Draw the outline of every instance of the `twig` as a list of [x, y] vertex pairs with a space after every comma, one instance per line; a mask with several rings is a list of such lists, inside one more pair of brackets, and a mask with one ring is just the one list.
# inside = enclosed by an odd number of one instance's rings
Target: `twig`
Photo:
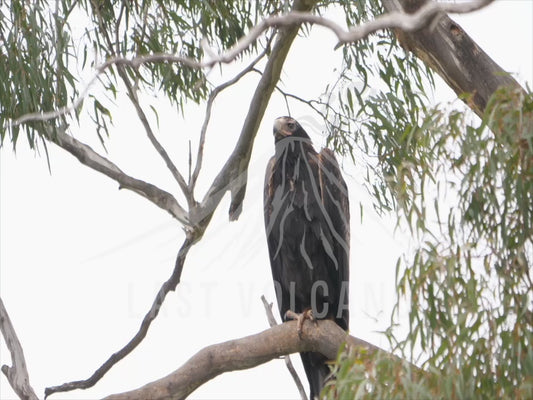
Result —
[[19, 341], [6, 309], [1, 298], [0, 299], [0, 330], [4, 338], [6, 344], [11, 354], [12, 366], [2, 365], [1, 369], [7, 378], [12, 388], [21, 400], [37, 400], [38, 398], [35, 393], [29, 382], [29, 377], [24, 356], [22, 347]]
[[118, 351], [114, 353], [87, 379], [64, 383], [63, 385], [49, 387], [45, 389], [45, 397], [54, 393], [70, 391], [77, 389], [86, 389], [96, 384], [112, 367], [135, 349], [142, 341], [146, 335], [151, 324], [157, 316], [166, 296], [170, 291], [174, 291], [180, 280], [186, 256], [190, 248], [196, 240], [196, 237], [188, 234], [178, 253], [174, 269], [171, 275], [167, 281], [163, 283], [156, 296], [149, 311], [145, 315], [138, 331], [130, 341], [122, 348]]
[[272, 27], [289, 27], [298, 26], [303, 23], [308, 23], [322, 26], [331, 30], [337, 37], [339, 44], [344, 44], [356, 42], [379, 30], [395, 28], [407, 31], [413, 31], [424, 27], [440, 13], [466, 13], [479, 10], [495, 0], [474, 0], [469, 2], [454, 3], [429, 2], [412, 14], [398, 11], [385, 14], [373, 20], [346, 30], [333, 21], [307, 12], [293, 11], [285, 15], [268, 17], [251, 29], [249, 33], [238, 41], [233, 47], [217, 56], [211, 52], [211, 59], [202, 61], [172, 54], [155, 54], [140, 56], [129, 59], [117, 56], [111, 58], [96, 68], [95, 74], [81, 92], [80, 96], [69, 105], [50, 112], [38, 112], [26, 114], [8, 123], [8, 127], [16, 126], [29, 121], [42, 121], [52, 119], [71, 112], [80, 106], [92, 86], [101, 74], [114, 65], [128, 66], [137, 69], [144, 64], [151, 63], [172, 63], [181, 64], [187, 67], [197, 69], [209, 69], [218, 64], [227, 64], [233, 61], [254, 42], [258, 39], [263, 32]]
[[276, 326], [257, 334], [209, 346], [199, 351], [178, 369], [165, 377], [132, 391], [109, 396], [104, 400], [151, 400], [184, 399], [195, 390], [204, 383], [225, 372], [252, 368], [276, 358], [289, 354], [308, 351], [319, 352], [323, 354], [329, 359], [336, 359], [340, 347], [345, 343], [349, 347], [359, 351], [362, 359], [370, 358], [378, 352], [397, 361], [396, 357], [363, 340], [350, 336], [334, 322], [329, 320], [320, 320], [316, 324], [307, 320], [303, 323], [303, 334], [300, 339], [296, 329], [297, 321], [290, 321]]
[[157, 139], [140, 104], [139, 100], [130, 82], [124, 69], [119, 67], [118, 71], [126, 86], [129, 93], [129, 96], [135, 108], [139, 118], [145, 129], [145, 131], [152, 145], [161, 157], [174, 178], [179, 185], [187, 200], [190, 209], [195, 205], [190, 191], [185, 180], [162, 145]]
[[[305, 390], [301, 381], [293, 365], [289, 355], [285, 355], [284, 358], [286, 366], [294, 381], [300, 394], [301, 400], [308, 400]], [[267, 316], [270, 327], [273, 327], [277, 325], [275, 318], [272, 312], [272, 303], [268, 303], [268, 302], [263, 294], [261, 297]]]

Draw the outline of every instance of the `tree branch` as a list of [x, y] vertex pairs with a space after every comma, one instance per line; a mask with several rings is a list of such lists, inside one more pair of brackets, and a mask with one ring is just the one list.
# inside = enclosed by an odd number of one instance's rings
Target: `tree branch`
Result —
[[[162, 145], [157, 139], [153, 131], [137, 96], [136, 89], [132, 83], [123, 65], [118, 64], [117, 69], [118, 73], [125, 85], [130, 99], [145, 130], [147, 136], [152, 145], [162, 159], [183, 192], [188, 203], [189, 209], [194, 206], [194, 200], [190, 191], [183, 177]], [[95, 13], [98, 17], [98, 22], [112, 56], [116, 56], [115, 49], [107, 31], [106, 26], [102, 21], [100, 11], [97, 7], [93, 7]], [[117, 33], [120, 22], [120, 17], [117, 23]], [[123, 8], [121, 8], [121, 18]]]
[[185, 180], [162, 145], [157, 139], [140, 104], [138, 97], [128, 78], [126, 73], [123, 68], [118, 68], [119, 74], [123, 80], [128, 90], [129, 97], [135, 108], [139, 118], [151, 143], [157, 152], [161, 157], [165, 163], [165, 164], [180, 187], [186, 198], [190, 209], [194, 206], [194, 200]]
[[[215, 192], [216, 205], [207, 209], [209, 218], [194, 219], [193, 223], [198, 226], [198, 222], [205, 222], [198, 227], [200, 228], [190, 232], [186, 243], [180, 252], [185, 248], [182, 256], [178, 255], [178, 259], [172, 276], [161, 288], [151, 309], [145, 317], [138, 333], [123, 349], [113, 355], [89, 378], [85, 380], [66, 383], [59, 386], [47, 388], [45, 392], [46, 396], [53, 393], [87, 388], [92, 386], [118, 361], [130, 353], [145, 336], [151, 322], [155, 318], [164, 299], [169, 290], [173, 290], [179, 282], [184, 260], [189, 247], [201, 237], [214, 210], [226, 190], [227, 185], [223, 185], [223, 189], [216, 192], [211, 191], [206, 196], [209, 205], [213, 204], [210, 200]], [[267, 79], [263, 76], [257, 89], [249, 113], [248, 124], [254, 117], [253, 130], [253, 137], [257, 131], [260, 120], [268, 102], [271, 93], [280, 75], [282, 66], [289, 48], [298, 30], [298, 26], [281, 32], [264, 71], [269, 71]], [[266, 99], [258, 99], [264, 94], [260, 89], [271, 87]], [[119, 65], [132, 65], [126, 59], [125, 62], [119, 61]], [[251, 141], [248, 142], [248, 160], [251, 152]], [[259, 103], [261, 110], [254, 109]], [[238, 145], [242, 142], [242, 133]], [[237, 160], [234, 156], [229, 160]], [[271, 71], [275, 65], [275, 72]], [[190, 211], [195, 211], [197, 206]], [[274, 57], [279, 54], [280, 58]], [[260, 114], [259, 119], [256, 113]], [[251, 132], [249, 128], [246, 132]]]
[[167, 376], [133, 391], [107, 396], [105, 400], [183, 399], [204, 383], [225, 372], [251, 368], [288, 354], [309, 351], [320, 352], [330, 359], [336, 359], [340, 347], [346, 342], [348, 346], [363, 350], [360, 354], [372, 355], [378, 352], [389, 354], [369, 343], [360, 339], [350, 336], [331, 320], [323, 320], [316, 322], [305, 320], [303, 327], [303, 333], [300, 340], [297, 331], [297, 321], [291, 321], [275, 326], [258, 334], [209, 346], [201, 350], [192, 357], [181, 367]]
[[[246, 188], [248, 166], [255, 137], [261, 121], [274, 89], [278, 81], [289, 50], [299, 30], [299, 25], [293, 23], [280, 30], [265, 68], [254, 93], [238, 140], [232, 153], [219, 173], [216, 177], [201, 203], [198, 212], [194, 217], [195, 222], [203, 225], [207, 224], [225, 193], [229, 190], [231, 194], [231, 201], [229, 213], [230, 220], [236, 220], [240, 214]], [[268, 21], [274, 18], [284, 18], [282, 17], [270, 17], [251, 30], [247, 36], [238, 42], [235, 48], [239, 48], [253, 39], [270, 26]], [[292, 12], [309, 11], [314, 7], [315, 1], [295, 0]]]
[[[312, 7], [304, 0], [297, 0], [293, 11], [285, 15], [268, 17], [251, 29], [249, 33], [237, 42], [233, 47], [217, 56], [212, 56], [209, 60], [200, 61], [187, 57], [170, 54], [154, 54], [134, 57], [130, 59], [117, 56], [111, 58], [97, 67], [95, 73], [78, 97], [71, 104], [52, 111], [29, 113], [7, 123], [7, 128], [31, 121], [43, 121], [56, 118], [71, 112], [80, 106], [99, 76], [114, 65], [121, 66], [127, 66], [137, 69], [143, 64], [164, 62], [180, 64], [187, 67], [197, 69], [209, 69], [218, 64], [227, 64], [232, 62], [238, 57], [267, 30], [272, 27], [278, 27], [293, 28], [303, 23], [307, 23], [319, 25], [329, 29], [337, 36], [339, 43], [350, 43], [360, 40], [377, 31], [385, 29], [394, 28], [406, 31], [416, 31], [426, 26], [438, 15], [445, 13], [466, 13], [478, 10], [490, 4], [493, 0], [475, 0], [459, 3], [443, 3], [430, 1], [413, 13], [402, 12], [397, 5], [399, 0], [383, 0], [386, 7], [390, 12], [364, 24], [346, 30], [333, 21], [307, 12]], [[419, 5], [423, 0], [416, 0]], [[307, 0], [312, 4], [316, 1]], [[392, 4], [389, 9], [388, 3]]]
[[138, 331], [130, 341], [122, 348], [118, 351], [112, 354], [88, 379], [68, 382], [58, 386], [49, 387], [45, 389], [45, 397], [54, 393], [70, 391], [77, 389], [86, 389], [95, 385], [112, 367], [135, 349], [142, 341], [145, 337], [151, 324], [157, 316], [166, 296], [170, 291], [174, 291], [180, 281], [186, 256], [189, 250], [195, 241], [195, 239], [190, 232], [186, 238], [178, 253], [174, 269], [168, 280], [163, 283], [156, 296], [149, 311], [145, 315]]
[[58, 128], [56, 132], [49, 134], [49, 140], [73, 155], [83, 164], [101, 173], [118, 182], [121, 188], [129, 189], [146, 198], [161, 208], [168, 212], [179, 221], [186, 226], [190, 225], [188, 214], [171, 194], [161, 189], [154, 185], [132, 177], [124, 173], [120, 168], [110, 161], [96, 152], [89, 146], [79, 141]]
[[[483, 113], [490, 97], [500, 87], [521, 88], [517, 81], [492, 60], [468, 35], [459, 25], [446, 15], [442, 15], [435, 25], [430, 26], [421, 26], [419, 30], [393, 30], [402, 46], [407, 50], [412, 52], [427, 65], [441, 76], [444, 80], [460, 97], [466, 93], [473, 95], [467, 99], [463, 98], [467, 104], [479, 117], [483, 117]], [[384, 8], [390, 13], [407, 12], [417, 16], [426, 7], [425, 0], [382, 0]], [[451, 12], [448, 8], [441, 11]], [[491, 2], [486, 1], [484, 5]]]
[[[285, 364], [295, 383], [300, 394], [301, 400], [308, 400], [305, 390], [301, 381], [293, 365], [289, 355], [283, 357]], [[276, 321], [272, 312], [272, 303], [268, 303], [268, 302], [263, 294], [261, 297], [265, 310], [270, 327], [273, 327], [278, 325]]]
[[264, 50], [244, 69], [231, 79], [216, 87], [212, 90], [207, 101], [205, 116], [204, 121], [201, 128], [197, 155], [195, 167], [189, 183], [190, 190], [193, 191], [202, 165], [203, 157], [203, 152], [206, 134], [211, 114], [212, 106], [216, 97], [217, 97], [219, 93], [238, 82], [245, 75], [254, 70], [255, 65], [265, 56], [270, 49], [272, 38], [269, 38]]
[[[206, 61], [198, 61], [190, 58], [168, 54], [155, 54], [135, 57], [131, 59], [113, 57], [98, 67], [94, 76], [78, 98], [70, 105], [51, 112], [30, 113], [8, 123], [11, 127], [30, 121], [41, 121], [58, 117], [74, 110], [82, 103], [83, 97], [87, 95], [90, 87], [97, 79], [99, 75], [112, 66], [129, 66], [135, 69], [146, 63], [156, 63], [163, 62], [178, 63], [191, 68], [210, 68], [217, 64], [232, 62], [258, 38], [263, 32], [271, 27], [284, 27], [279, 31], [277, 40], [262, 77], [256, 89], [238, 141], [231, 155], [215, 179], [200, 205], [189, 212], [194, 215], [194, 224], [203, 230], [227, 190], [231, 190], [232, 200], [229, 213], [232, 220], [237, 218], [240, 212], [244, 196], [247, 177], [247, 169], [255, 136], [267, 105], [277, 82], [289, 49], [301, 23], [308, 23], [320, 25], [330, 29], [335, 33], [340, 43], [350, 43], [361, 39], [379, 30], [393, 28], [409, 31], [416, 31], [426, 26], [444, 13], [465, 13], [480, 9], [494, 0], [475, 0], [463, 3], [444, 3], [428, 2], [412, 14], [399, 11], [393, 11], [366, 23], [352, 28], [347, 31], [331, 20], [306, 12], [311, 9], [315, 1], [296, 0], [292, 12], [285, 15], [268, 17], [253, 28], [229, 50]], [[180, 186], [184, 187], [184, 179], [178, 179]], [[395, 0], [383, 0], [391, 3]]]
[[22, 347], [19, 341], [6, 309], [1, 298], [0, 299], [0, 331], [1, 331], [7, 346], [11, 354], [12, 366], [3, 365], [1, 369], [7, 378], [12, 388], [21, 400], [37, 400], [38, 398], [35, 393], [29, 382], [29, 377], [24, 356]]

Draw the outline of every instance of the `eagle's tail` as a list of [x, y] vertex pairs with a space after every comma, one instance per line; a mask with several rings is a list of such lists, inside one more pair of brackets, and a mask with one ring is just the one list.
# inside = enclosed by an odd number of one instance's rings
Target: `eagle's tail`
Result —
[[326, 380], [330, 374], [330, 370], [326, 363], [327, 359], [326, 357], [319, 353], [313, 352], [304, 352], [300, 353], [303, 364], [310, 386], [310, 400], [320, 399], [318, 398]]

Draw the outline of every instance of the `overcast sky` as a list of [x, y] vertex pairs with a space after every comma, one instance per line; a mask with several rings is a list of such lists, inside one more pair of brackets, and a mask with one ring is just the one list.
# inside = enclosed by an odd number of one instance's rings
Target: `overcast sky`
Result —
[[[133, 336], [162, 282], [169, 277], [184, 232], [168, 214], [132, 192], [118, 190], [117, 183], [79, 164], [72, 156], [50, 145], [51, 175], [43, 155], [35, 155], [21, 139], [15, 155], [8, 144], [1, 151], [1, 204], [0, 292], [25, 351], [32, 386], [41, 397], [45, 387], [87, 377]], [[211, 344], [260, 332], [269, 326], [259, 297], [264, 293], [271, 302], [274, 298], [263, 223], [262, 191], [265, 165], [274, 150], [271, 121], [287, 112], [283, 98], [275, 94], [267, 110], [255, 144], [250, 166], [248, 187], [242, 215], [236, 223], [227, 223], [228, 198], [222, 201], [202, 241], [190, 251], [178, 291], [170, 294], [144, 342], [92, 389], [55, 395], [55, 399], [91, 399], [141, 386], [173, 371], [200, 349]], [[385, 347], [386, 342], [377, 331], [387, 328], [394, 301], [394, 263], [410, 243], [400, 234], [393, 235], [390, 220], [381, 220], [373, 214], [367, 193], [362, 187], [362, 168], [344, 160], [345, 177], [349, 187], [352, 211], [351, 306], [351, 334]], [[468, 16], [454, 17], [491, 57], [524, 84], [533, 84], [533, 1], [505, 1]], [[177, 187], [157, 154], [151, 148], [130, 104], [121, 98], [114, 116], [114, 128], [107, 155], [128, 173], [175, 193]], [[340, 52], [331, 51], [336, 42], [332, 34], [316, 27], [308, 38], [299, 38], [292, 49], [282, 76], [284, 88], [305, 98], [317, 98], [340, 65]], [[233, 148], [258, 78], [252, 75], [219, 97], [207, 139], [204, 168], [198, 186], [199, 199]], [[197, 390], [191, 399], [277, 399], [298, 398], [298, 394], [282, 360], [275, 360], [258, 368], [220, 376]], [[160, 137], [185, 174], [187, 163], [187, 140], [196, 140], [202, 120], [202, 109], [188, 108], [183, 122], [170, 109], [160, 105]], [[318, 148], [326, 142], [318, 119], [305, 107], [292, 103], [291, 114], [300, 120]], [[73, 129], [75, 136], [101, 150], [90, 123]], [[434, 96], [437, 102], [449, 102], [456, 96], [440, 82]], [[15, 398], [3, 374], [0, 378], [0, 399]], [[0, 364], [12, 364], [2, 338]], [[223, 68], [228, 78], [238, 71], [239, 66]], [[364, 206], [364, 221], [359, 220], [359, 203]], [[214, 73], [209, 77], [216, 82], [222, 79]], [[300, 371], [299, 357], [292, 357]]]

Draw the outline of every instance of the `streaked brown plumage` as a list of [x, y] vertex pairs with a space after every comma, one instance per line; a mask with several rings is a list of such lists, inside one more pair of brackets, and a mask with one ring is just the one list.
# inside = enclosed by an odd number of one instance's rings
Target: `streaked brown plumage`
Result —
[[[311, 309], [316, 319], [330, 318], [344, 329], [348, 330], [349, 232], [349, 213], [348, 192], [333, 152], [325, 148], [318, 153], [314, 150], [310, 138], [297, 121], [290, 117], [280, 117], [274, 122], [275, 154], [268, 163], [265, 180], [264, 203], [265, 225], [273, 278], [276, 289], [279, 310], [283, 318], [288, 310], [298, 313]], [[318, 353], [300, 353], [310, 385], [311, 399], [318, 395], [329, 372], [325, 357]]]

